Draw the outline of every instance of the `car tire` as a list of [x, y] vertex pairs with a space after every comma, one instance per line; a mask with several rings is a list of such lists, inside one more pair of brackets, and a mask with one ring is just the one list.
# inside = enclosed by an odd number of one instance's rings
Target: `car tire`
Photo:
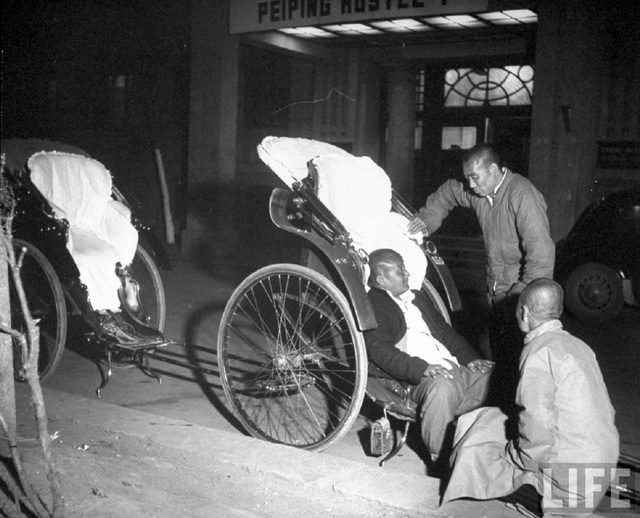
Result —
[[568, 277], [564, 287], [565, 293], [565, 304], [569, 312], [581, 320], [592, 320], [605, 321], [610, 320], [620, 313], [624, 304], [621, 279], [613, 269], [598, 263], [586, 263], [576, 268]]

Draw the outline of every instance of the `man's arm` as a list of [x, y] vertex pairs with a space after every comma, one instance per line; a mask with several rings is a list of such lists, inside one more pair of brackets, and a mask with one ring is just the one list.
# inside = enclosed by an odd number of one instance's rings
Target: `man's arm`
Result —
[[509, 293], [514, 295], [520, 293], [527, 284], [537, 278], [544, 277], [552, 279], [553, 275], [555, 259], [555, 245], [550, 236], [549, 224], [546, 212], [547, 208], [543, 196], [533, 187], [522, 191], [516, 209], [516, 228], [522, 240], [522, 245], [525, 253], [524, 262], [525, 260], [524, 270], [521, 280], [512, 287]]
[[430, 235], [437, 230], [441, 225], [443, 220], [455, 206], [471, 207], [468, 193], [465, 192], [463, 184], [455, 180], [449, 180], [444, 183], [432, 194], [427, 199], [424, 207], [420, 208], [416, 216], [410, 223], [408, 229], [411, 234], [426, 229]]
[[557, 424], [557, 417], [554, 413], [555, 405], [554, 397], [556, 386], [552, 375], [547, 352], [544, 348], [531, 354], [523, 366], [516, 397], [517, 404], [524, 407], [519, 416], [519, 441], [509, 443], [508, 450], [513, 460], [523, 469], [534, 472], [538, 471], [540, 463], [553, 461], [555, 440], [554, 431]]

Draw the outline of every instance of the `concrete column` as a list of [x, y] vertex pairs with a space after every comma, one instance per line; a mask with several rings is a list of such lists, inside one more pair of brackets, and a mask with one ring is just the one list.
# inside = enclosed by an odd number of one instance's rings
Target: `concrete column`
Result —
[[529, 168], [529, 177], [546, 197], [552, 237], [556, 240], [565, 236], [580, 213], [589, 202], [595, 167], [600, 110], [601, 104], [604, 100], [602, 81], [605, 68], [603, 59], [604, 43], [602, 18], [597, 9], [602, 4], [589, 0], [568, 0], [561, 2], [540, 2], [536, 55], [531, 148]]
[[406, 199], [412, 199], [413, 187], [414, 165], [415, 102], [415, 83], [414, 74], [408, 70], [398, 68], [391, 71], [389, 81], [388, 108], [389, 116], [386, 154], [384, 167], [391, 180], [393, 187]]
[[380, 163], [380, 143], [381, 139], [380, 132], [381, 126], [380, 121], [381, 99], [381, 72], [379, 67], [372, 63], [364, 60], [359, 60], [358, 65], [355, 121], [354, 128], [354, 140], [353, 153], [358, 156], [370, 156], [376, 163]]
[[308, 101], [313, 98], [315, 64], [311, 61], [295, 59], [292, 62], [290, 83], [291, 81], [291, 105], [288, 109], [290, 114], [289, 125], [290, 134], [298, 137], [309, 138], [313, 138], [313, 111], [314, 105]]
[[210, 179], [214, 177], [220, 179], [233, 179], [235, 171], [239, 61], [239, 45], [237, 36], [228, 35], [228, 3], [205, 0], [192, 0], [192, 42], [190, 102], [189, 149], [189, 174], [191, 183]]
[[216, 197], [220, 184], [229, 184], [236, 176], [236, 148], [238, 109], [239, 59], [239, 38], [228, 34], [229, 3], [225, 1], [192, 0], [191, 43], [192, 50], [191, 62], [188, 167], [188, 187], [187, 228], [183, 234], [182, 245], [183, 253], [190, 255], [194, 249], [201, 250], [206, 245], [208, 253], [217, 254], [211, 247], [215, 247], [230, 230], [228, 208], [222, 203], [217, 203]]

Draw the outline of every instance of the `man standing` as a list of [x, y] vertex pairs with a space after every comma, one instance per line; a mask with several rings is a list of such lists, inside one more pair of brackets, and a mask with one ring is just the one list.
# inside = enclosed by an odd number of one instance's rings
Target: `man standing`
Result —
[[453, 471], [443, 501], [466, 497], [485, 500], [506, 497], [525, 484], [533, 486], [542, 498], [542, 507], [545, 515], [592, 512], [607, 491], [619, 454], [619, 436], [614, 424], [614, 412], [594, 353], [586, 344], [565, 331], [559, 319], [563, 308], [562, 288], [551, 279], [539, 279], [530, 283], [520, 294], [517, 310], [517, 321], [526, 339], [520, 362], [521, 373], [516, 400], [521, 411], [518, 417], [518, 437], [508, 442], [505, 436], [506, 416], [496, 408], [487, 408], [467, 414], [459, 419], [452, 458]]
[[415, 386], [411, 392], [411, 398], [418, 404], [422, 437], [430, 452], [432, 461], [436, 461], [442, 449], [447, 429], [453, 422], [456, 416], [479, 407], [485, 400], [488, 388], [489, 374], [493, 366], [492, 362], [481, 359], [468, 342], [451, 327], [424, 293], [409, 290], [408, 277], [402, 257], [395, 251], [388, 249], [380, 249], [372, 252], [369, 257], [371, 272], [369, 297], [375, 313], [378, 327], [365, 333], [368, 356], [371, 363], [369, 375], [403, 381]]
[[501, 383], [500, 387], [501, 397], [512, 400], [517, 378], [517, 364], [521, 346], [521, 338], [512, 318], [518, 295], [531, 280], [541, 277], [552, 278], [555, 258], [555, 245], [550, 236], [545, 199], [529, 180], [502, 167], [500, 157], [490, 145], [480, 144], [467, 151], [463, 158], [462, 167], [468, 187], [456, 180], [449, 180], [427, 199], [425, 207], [421, 208], [416, 218], [409, 225], [409, 232], [425, 231], [432, 234], [439, 228], [443, 220], [455, 206], [467, 207], [475, 211], [482, 230], [487, 259], [486, 270], [487, 298], [493, 311], [493, 317], [490, 327], [491, 359], [495, 361]]

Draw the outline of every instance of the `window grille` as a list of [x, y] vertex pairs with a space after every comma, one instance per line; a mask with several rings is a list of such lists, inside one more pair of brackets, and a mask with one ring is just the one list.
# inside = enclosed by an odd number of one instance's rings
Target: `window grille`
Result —
[[515, 106], [526, 106], [532, 104], [534, 70], [532, 66], [526, 65], [524, 66], [507, 66], [499, 68], [468, 68], [450, 69], [446, 71], [444, 81], [444, 107]]

